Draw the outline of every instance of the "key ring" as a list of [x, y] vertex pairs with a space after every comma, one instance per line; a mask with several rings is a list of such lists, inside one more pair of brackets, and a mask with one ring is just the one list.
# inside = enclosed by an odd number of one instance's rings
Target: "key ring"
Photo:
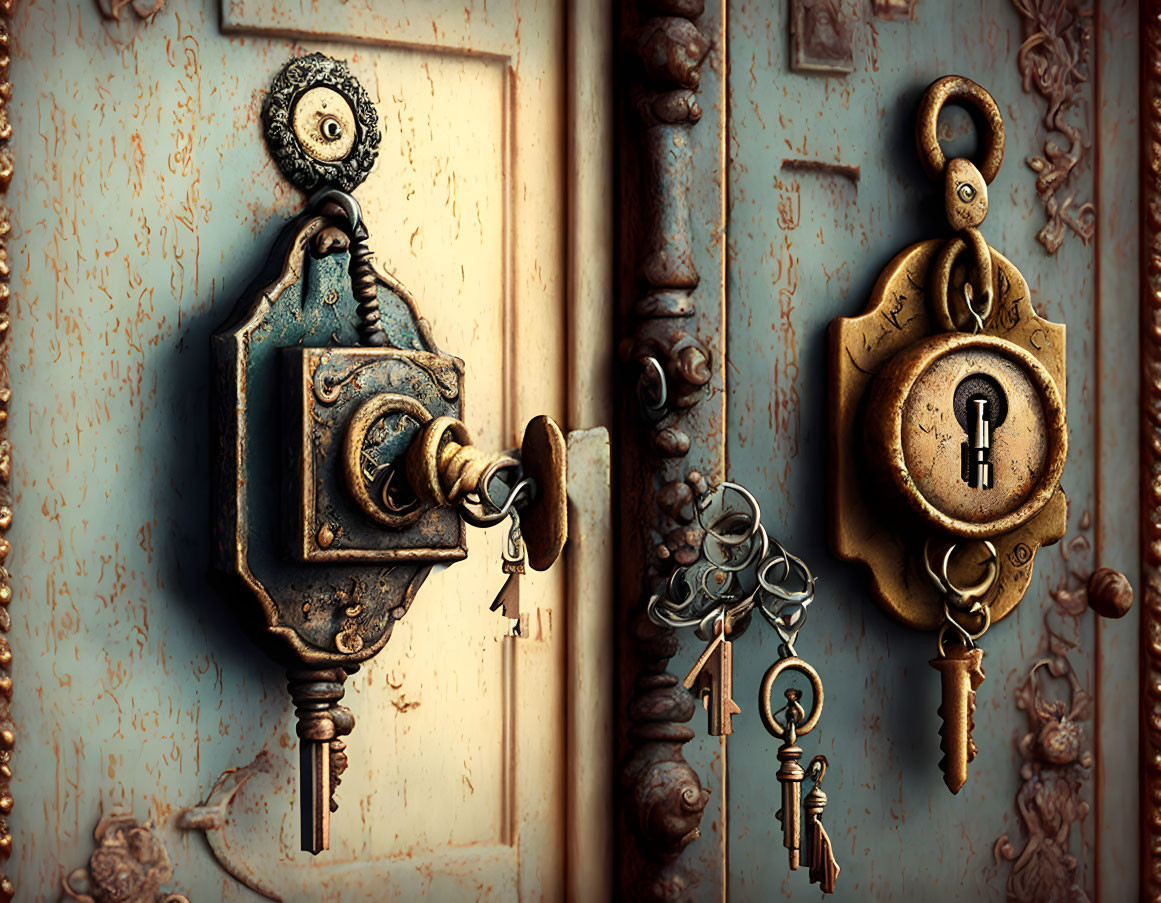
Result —
[[924, 542], [923, 559], [926, 572], [946, 602], [959, 611], [968, 612], [978, 612], [979, 608], [978, 600], [988, 593], [995, 583], [998, 576], [998, 555], [994, 545], [988, 540], [981, 540], [988, 553], [987, 572], [984, 578], [976, 585], [965, 588], [956, 587], [952, 582], [948, 573], [951, 556], [959, 544], [954, 542], [950, 544], [941, 561], [940, 574], [931, 567], [930, 553], [931, 535]]
[[974, 290], [970, 289], [972, 282], [964, 282], [964, 301], [972, 321], [972, 334], [978, 334], [992, 313], [994, 297], [994, 276], [991, 250], [978, 229], [966, 229], [944, 243], [933, 259], [929, 283], [930, 301], [933, 318], [940, 329], [951, 332], [962, 331], [951, 315], [949, 297], [951, 279], [953, 268], [960, 255], [967, 251], [971, 251], [978, 281], [983, 287], [983, 303], [978, 311], [973, 304]]
[[[739, 484], [729, 481], [722, 481], [699, 498], [696, 508], [699, 525], [705, 530], [707, 536], [726, 546], [739, 545], [750, 540], [761, 529], [760, 508], [756, 499], [749, 491]], [[751, 525], [746, 533], [736, 537], [719, 534], [706, 524], [703, 515], [720, 489], [724, 499], [725, 490], [732, 490], [741, 496], [750, 508]], [[720, 518], [714, 521], [714, 526], [719, 522]]]
[[953, 629], [958, 633], [962, 644], [969, 650], [976, 648], [976, 643], [987, 631], [990, 627], [991, 621], [991, 611], [989, 606], [983, 606], [981, 610], [974, 614], [982, 614], [983, 624], [979, 631], [974, 633], [970, 632], [959, 623], [952, 614], [950, 609], [945, 602], [945, 619], [937, 635], [937, 647], [940, 659], [946, 657], [944, 640], [948, 630]]
[[795, 656], [778, 659], [765, 673], [759, 690], [759, 707], [761, 719], [767, 731], [777, 738], [783, 738], [790, 726], [781, 724], [776, 720], [770, 697], [777, 677], [787, 670], [797, 671], [808, 679], [811, 685], [813, 696], [812, 708], [802, 725], [793, 725], [796, 735], [801, 736], [811, 731], [817, 724], [822, 712], [824, 697], [822, 682], [816, 670], [807, 662]]

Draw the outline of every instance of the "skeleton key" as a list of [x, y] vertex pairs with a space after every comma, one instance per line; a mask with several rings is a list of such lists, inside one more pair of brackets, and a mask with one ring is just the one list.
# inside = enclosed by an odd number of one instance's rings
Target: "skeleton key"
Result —
[[973, 646], [955, 645], [949, 651], [940, 643], [940, 657], [931, 660], [930, 665], [941, 673], [942, 701], [937, 714], [942, 718], [940, 749], [944, 754], [939, 763], [947, 786], [954, 793], [958, 793], [967, 781], [967, 765], [975, 758], [977, 749], [972, 737], [976, 691], [985, 679], [982, 664], [983, 650]]
[[808, 771], [814, 781], [814, 785], [806, 797], [803, 804], [806, 812], [806, 831], [807, 863], [810, 883], [820, 884], [820, 888], [823, 893], [833, 893], [836, 880], [840, 869], [834, 857], [831, 843], [821, 821], [822, 814], [828, 800], [820, 785], [828, 764], [825, 756], [819, 755], [811, 761]]
[[741, 710], [732, 698], [732, 642], [726, 638], [725, 622], [723, 617], [719, 622], [720, 626], [715, 635], [683, 681], [683, 685], [690, 690], [696, 690], [708, 712], [709, 733], [714, 736], [729, 735], [732, 731], [732, 715], [739, 714]]
[[[790, 655], [779, 659], [769, 668], [764, 676], [759, 693], [760, 714], [764, 726], [771, 735], [784, 741], [776, 754], [781, 764], [776, 776], [782, 786], [782, 807], [776, 814], [783, 828], [784, 845], [788, 851], [790, 869], [797, 869], [801, 861], [802, 837], [802, 808], [801, 785], [806, 773], [799, 762], [803, 752], [797, 740], [817, 726], [823, 708], [824, 696], [822, 683], [817, 671], [808, 663], [796, 656]], [[813, 697], [812, 707], [808, 715], [800, 703], [803, 693], [796, 687], [788, 687], [785, 692], [786, 702], [781, 723], [776, 719], [770, 699], [777, 677], [785, 670], [795, 671], [807, 678], [811, 685]]]
[[509, 512], [512, 525], [505, 539], [504, 549], [502, 553], [502, 570], [508, 577], [490, 607], [491, 611], [502, 610], [504, 615], [509, 621], [509, 635], [517, 637], [522, 635], [520, 603], [520, 576], [525, 573], [525, 549], [518, 514], [514, 505]]

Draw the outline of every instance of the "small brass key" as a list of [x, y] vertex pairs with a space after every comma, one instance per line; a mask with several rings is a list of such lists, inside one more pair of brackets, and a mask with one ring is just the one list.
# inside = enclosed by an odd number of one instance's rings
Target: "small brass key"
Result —
[[958, 793], [967, 781], [967, 765], [976, 757], [977, 748], [972, 738], [976, 691], [986, 678], [982, 668], [983, 650], [955, 644], [950, 650], [941, 648], [941, 655], [929, 663], [941, 674], [942, 701], [938, 713], [942, 720], [940, 731], [943, 756], [939, 764], [944, 776], [945, 783], [953, 793]]
[[[776, 776], [781, 786], [781, 807], [776, 814], [783, 829], [783, 843], [788, 852], [789, 869], [794, 870], [800, 868], [804, 841], [802, 783], [809, 774], [816, 784], [806, 799], [805, 843], [811, 883], [820, 883], [825, 893], [832, 893], [838, 868], [832, 853], [829, 840], [819, 820], [827, 799], [817, 785], [826, 771], [826, 758], [818, 755], [805, 770], [800, 763], [803, 752], [798, 739], [812, 731], [819, 721], [824, 703], [823, 686], [818, 672], [808, 663], [792, 654], [792, 643], [788, 640], [780, 647], [784, 655], [769, 668], [764, 676], [759, 693], [759, 705], [762, 722], [769, 733], [783, 742], [776, 753], [780, 763]], [[807, 678], [811, 686], [813, 700], [809, 714], [801, 704], [802, 693], [796, 686], [784, 690], [786, 705], [777, 711], [773, 710], [771, 698], [775, 682], [784, 671], [793, 671]]]
[[732, 698], [733, 651], [731, 641], [725, 637], [724, 621], [720, 621], [718, 631], [685, 678], [683, 684], [689, 690], [696, 688], [697, 695], [701, 698], [708, 713], [708, 733], [714, 737], [732, 734], [732, 716], [741, 712], [740, 708]]
[[807, 770], [814, 783], [803, 803], [806, 815], [806, 834], [807, 862], [810, 883], [819, 884], [822, 893], [833, 893], [840, 867], [834, 857], [832, 846], [821, 820], [827, 801], [827, 796], [820, 786], [828, 765], [826, 757], [818, 754], [811, 762]]

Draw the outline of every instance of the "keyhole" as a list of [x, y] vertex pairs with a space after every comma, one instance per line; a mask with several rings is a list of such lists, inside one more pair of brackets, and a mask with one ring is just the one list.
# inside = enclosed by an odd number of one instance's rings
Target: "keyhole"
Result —
[[1007, 398], [996, 380], [989, 376], [977, 373], [965, 378], [955, 389], [953, 405], [956, 418], [967, 435], [961, 446], [961, 479], [974, 489], [991, 489], [994, 484], [992, 460], [992, 440], [994, 432], [1003, 424], [1007, 414]]

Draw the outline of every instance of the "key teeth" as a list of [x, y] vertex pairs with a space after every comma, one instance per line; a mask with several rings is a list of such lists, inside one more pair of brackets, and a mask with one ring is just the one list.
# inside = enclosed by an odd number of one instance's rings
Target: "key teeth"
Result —
[[930, 664], [944, 676], [949, 667], [960, 669], [967, 679], [967, 690], [964, 696], [964, 724], [967, 733], [963, 740], [963, 767], [962, 772], [954, 761], [957, 756], [956, 743], [956, 725], [952, 724], [945, 708], [946, 696], [936, 711], [940, 721], [939, 734], [941, 738], [940, 747], [943, 755], [938, 764], [944, 777], [944, 783], [953, 794], [958, 794], [967, 781], [966, 766], [974, 760], [978, 751], [972, 735], [974, 730], [974, 715], [976, 708], [976, 691], [985, 679], [982, 663], [982, 652], [976, 648], [933, 660]]

